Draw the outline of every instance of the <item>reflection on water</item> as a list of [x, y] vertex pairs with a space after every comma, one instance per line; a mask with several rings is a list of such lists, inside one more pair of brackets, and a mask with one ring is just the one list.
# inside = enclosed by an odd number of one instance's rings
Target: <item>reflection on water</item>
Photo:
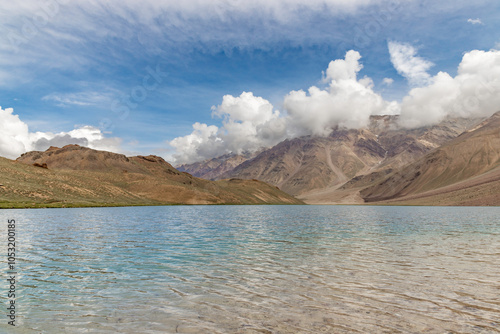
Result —
[[[16, 219], [18, 234], [18, 260], [20, 264], [18, 333], [374, 333], [500, 333], [500, 208], [359, 207], [339, 206], [180, 206], [169, 207], [26, 210], [0, 211], [0, 220]], [[5, 319], [0, 324], [0, 331], [8, 329]], [[5, 223], [0, 229], [1, 235], [6, 235]], [[5, 304], [5, 290], [0, 296]]]

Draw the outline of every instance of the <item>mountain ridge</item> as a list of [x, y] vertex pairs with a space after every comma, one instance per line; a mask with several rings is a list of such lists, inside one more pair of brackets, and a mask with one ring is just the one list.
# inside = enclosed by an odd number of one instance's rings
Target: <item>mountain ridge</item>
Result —
[[[454, 191], [462, 191], [468, 187], [482, 186], [500, 190], [500, 163], [500, 111], [491, 117], [453, 139], [421, 158], [399, 170], [393, 172], [375, 184], [363, 189], [360, 193], [365, 202], [398, 201], [416, 199], [439, 195], [438, 189], [443, 193], [449, 193], [454, 189]], [[500, 204], [500, 191], [498, 191], [495, 200], [484, 202]], [[458, 203], [466, 203], [472, 201], [464, 199]]]
[[184, 165], [184, 169], [216, 178], [216, 181], [205, 180], [176, 169], [162, 158], [153, 155], [128, 157], [121, 154], [94, 150], [76, 145], [68, 145], [61, 148], [51, 147], [45, 151], [27, 152], [15, 161], [0, 158], [0, 207], [11, 205], [39, 206], [146, 205], [175, 204], [304, 204], [361, 204], [420, 205], [500, 205], [500, 111], [486, 119], [449, 119], [435, 126], [406, 130], [395, 127], [396, 116], [374, 116], [369, 127], [362, 129], [334, 129], [328, 137], [307, 136], [285, 140], [273, 147], [259, 152], [236, 155], [231, 154], [190, 165]]
[[[263, 150], [253, 158], [247, 159], [232, 169], [211, 178], [216, 179], [235, 177], [246, 179], [258, 179], [277, 186], [281, 189], [310, 203], [326, 204], [339, 202], [335, 200], [330, 201], [327, 194], [335, 192], [336, 196], [343, 192], [351, 196], [350, 189], [359, 189], [370, 184], [378, 178], [411, 163], [476, 125], [481, 119], [448, 119], [436, 125], [414, 129], [401, 129], [398, 125], [398, 116], [372, 116], [370, 124], [367, 128], [357, 129], [334, 128], [328, 137], [308, 136], [285, 140], [271, 148]], [[196, 168], [185, 168], [197, 176], [197, 168], [203, 166], [205, 175], [215, 172], [200, 162]], [[355, 200], [347, 203], [363, 203], [359, 195]]]
[[0, 207], [54, 207], [99, 206], [150, 205], [185, 204], [303, 204], [303, 202], [266, 183], [255, 180], [246, 180], [232, 179], [216, 181], [203, 180], [186, 173], [178, 171], [162, 158], [155, 156], [145, 156], [127, 157], [121, 154], [95, 150], [77, 145], [68, 145], [61, 148], [52, 147], [45, 151], [37, 151], [25, 153], [15, 161], [4, 158], [0, 158]]

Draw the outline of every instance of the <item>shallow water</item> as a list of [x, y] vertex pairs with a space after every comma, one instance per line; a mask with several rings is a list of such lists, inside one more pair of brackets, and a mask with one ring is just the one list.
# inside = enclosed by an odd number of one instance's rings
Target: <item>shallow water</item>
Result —
[[[385, 207], [353, 206], [176, 206], [166, 207], [21, 210], [0, 210], [1, 248], [6, 248], [6, 219], [16, 219], [18, 273], [16, 333], [393, 333], [500, 333], [500, 208]], [[0, 332], [10, 330], [2, 307]], [[0, 294], [4, 306], [7, 301], [7, 285]], [[0, 271], [7, 273], [6, 260], [3, 256]]]

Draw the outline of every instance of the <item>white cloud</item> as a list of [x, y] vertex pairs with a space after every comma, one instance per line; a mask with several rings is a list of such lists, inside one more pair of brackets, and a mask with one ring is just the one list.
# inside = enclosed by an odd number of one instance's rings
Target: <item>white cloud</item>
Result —
[[15, 158], [20, 154], [26, 152], [26, 147], [29, 147], [30, 142], [28, 126], [20, 120], [18, 115], [14, 115], [12, 107], [4, 110], [0, 107], [0, 156], [11, 158]]
[[238, 97], [227, 95], [223, 97], [223, 101], [221, 105], [213, 109], [213, 114], [224, 118], [222, 130], [225, 132], [222, 136], [225, 141], [230, 143], [229, 150], [233, 152], [239, 152], [258, 149], [267, 146], [272, 145], [283, 139], [286, 130], [285, 125], [279, 111], [275, 111], [273, 105], [268, 101], [260, 97], [256, 97], [250, 92], [244, 92]]
[[356, 51], [350, 50], [352, 51], [347, 52], [344, 59], [338, 59], [330, 62], [326, 72], [326, 76], [323, 82], [329, 83], [333, 81], [348, 80], [356, 80], [358, 72], [364, 67], [359, 61], [361, 59], [361, 55]]
[[440, 72], [431, 79], [429, 86], [412, 89], [403, 100], [401, 106], [401, 124], [406, 127], [416, 127], [435, 124], [449, 116], [456, 117], [486, 117], [500, 110], [500, 67], [500, 51], [495, 50], [487, 51], [474, 50], [465, 54], [458, 68], [457, 76], [453, 77], [446, 73]]
[[[436, 124], [448, 117], [488, 117], [500, 109], [500, 50], [485, 51], [474, 50], [464, 55], [455, 77], [441, 71], [435, 76], [426, 78], [427, 85], [412, 89], [401, 103], [387, 101], [373, 91], [373, 82], [369, 77], [358, 78], [358, 73], [363, 67], [360, 62], [361, 56], [358, 52], [350, 50], [343, 59], [331, 61], [324, 75], [323, 81], [330, 81], [327, 90], [313, 86], [306, 92], [302, 90], [290, 92], [284, 99], [284, 107], [287, 113], [281, 114], [266, 100], [251, 93], [244, 93], [237, 97], [225, 95], [221, 105], [213, 109], [213, 115], [224, 119], [222, 128], [198, 123], [193, 124], [194, 131], [189, 135], [172, 140], [170, 144], [178, 152], [174, 155], [175, 163], [190, 163], [232, 152], [254, 151], [262, 147], [272, 146], [283, 139], [306, 135], [327, 136], [335, 126], [358, 128], [367, 125], [370, 115], [381, 114], [400, 114], [400, 126], [412, 128]], [[412, 75], [421, 73], [429, 64], [415, 56], [415, 51], [410, 45], [403, 45], [404, 54], [411, 55], [407, 72]], [[383, 84], [392, 84], [392, 79], [385, 78]]]
[[242, 153], [246, 151], [255, 151], [261, 148], [274, 145], [285, 138], [286, 133], [285, 120], [274, 108], [270, 102], [260, 97], [256, 97], [250, 92], [243, 92], [238, 98], [228, 95], [224, 96], [221, 105], [212, 108], [212, 115], [223, 118], [223, 125], [220, 129], [217, 126], [197, 123], [193, 125], [193, 132], [186, 136], [176, 138], [168, 143], [177, 150], [173, 157], [177, 164], [193, 162], [229, 153]]
[[[181, 12], [186, 15], [207, 16], [205, 15], [216, 16], [237, 12], [244, 12], [259, 11], [269, 13], [276, 16], [282, 15], [281, 12], [295, 12], [299, 9], [328, 10], [335, 12], [353, 10], [364, 6], [383, 3], [390, 3], [390, 0], [311, 0], [306, 3], [301, 0], [271, 0], [239, 1], [213, 0], [209, 2], [200, 0], [186, 0], [182, 1], [168, 0], [159, 1], [153, 0], [145, 0], [138, 2], [135, 0], [111, 0], [106, 2], [106, 4], [96, 1], [80, 0], [50, 0], [45, 3], [59, 3], [59, 8], [64, 9], [72, 8], [79, 9], [83, 9], [93, 14], [113, 8], [117, 15], [125, 17], [131, 13], [128, 11], [136, 11], [138, 15], [141, 19], [153, 16], [157, 16], [166, 12]], [[45, 10], [42, 8], [48, 8], [43, 4], [36, 0], [24, 0], [21, 2], [11, 2], [2, 6], [6, 13], [14, 13], [21, 16], [24, 13], [33, 14]], [[52, 6], [52, 12], [54, 12], [55, 6]]]
[[212, 116], [223, 117], [223, 124], [221, 128], [198, 123], [193, 124], [194, 131], [186, 136], [176, 138], [169, 143], [178, 152], [172, 156], [176, 164], [195, 162], [227, 153], [241, 153], [245, 151], [253, 151], [274, 145], [286, 138], [304, 135], [314, 135], [327, 136], [336, 125], [352, 128], [360, 128], [368, 123], [370, 115], [379, 114], [394, 114], [399, 112], [398, 103], [384, 101], [381, 96], [373, 91], [373, 81], [367, 77], [358, 79], [357, 74], [363, 67], [360, 61], [361, 55], [355, 51], [348, 51], [344, 59], [335, 60], [330, 63], [323, 80], [329, 82], [329, 87], [325, 90], [313, 86], [307, 91], [292, 91], [284, 98], [284, 107], [288, 114], [280, 114], [270, 102], [249, 92], [244, 92], [238, 98], [228, 95], [224, 96], [222, 104], [213, 108]]
[[109, 138], [104, 135], [99, 128], [91, 126], [81, 126], [68, 132], [62, 132], [54, 134], [49, 132], [37, 132], [30, 135], [32, 141], [30, 150], [39, 150], [41, 151], [45, 150], [51, 146], [61, 147], [70, 144], [76, 144], [98, 150], [102, 150], [114, 152], [121, 152], [122, 150], [120, 146], [122, 141], [120, 138], [113, 137]]
[[389, 40], [388, 45], [391, 61], [394, 67], [398, 72], [401, 75], [406, 78], [411, 86], [422, 86], [428, 84], [431, 77], [427, 72], [434, 64], [420, 57], [416, 56], [417, 50], [412, 45], [390, 41]]
[[475, 25], [483, 25], [483, 21], [482, 23], [481, 19], [477, 18], [478, 19], [473, 19], [469, 18], [467, 21], [467, 22], [472, 24]]
[[210, 126], [196, 122], [193, 126], [194, 131], [190, 134], [183, 137], [178, 137], [169, 142], [170, 146], [174, 147], [177, 153], [173, 155], [172, 160], [174, 160], [176, 164], [190, 163], [225, 154], [222, 140], [218, 135], [219, 128], [215, 125]]
[[360, 63], [361, 55], [357, 52], [352, 50], [346, 53], [345, 59], [341, 59], [330, 62], [327, 70], [325, 79], [330, 81], [328, 89], [324, 90], [314, 86], [310, 88], [307, 93], [303, 90], [290, 92], [284, 99], [284, 108], [288, 111], [287, 123], [293, 136], [310, 134], [326, 136], [331, 132], [333, 127], [338, 125], [350, 128], [358, 128], [367, 125], [370, 115], [394, 113], [397, 108], [397, 104], [384, 101], [382, 97], [373, 91], [373, 81], [367, 77], [357, 80], [357, 74], [364, 67]]
[[391, 78], [384, 78], [382, 82], [382, 84], [386, 85], [387, 86], [391, 86], [393, 84], [394, 80]]
[[[144, 59], [147, 55], [154, 59], [158, 56], [172, 59], [185, 56], [195, 49], [211, 53], [236, 49], [270, 49], [293, 35], [293, 44], [318, 43], [328, 37], [328, 42], [339, 40], [330, 33], [319, 33], [318, 28], [314, 27], [314, 34], [309, 34], [305, 23], [319, 25], [322, 21], [307, 22], [313, 14], [329, 12], [333, 15], [345, 15], [366, 7], [385, 4], [392, 9], [394, 0], [311, 0], [306, 3], [300, 0], [255, 1], [225, 0], [202, 1], [198, 0], [187, 0], [183, 1], [131, 0], [90, 1], [86, 0], [24, 0], [18, 1], [2, 2], [0, 16], [0, 86], [17, 86], [37, 80], [41, 75], [53, 70], [82, 74], [93, 72], [93, 68], [102, 68], [103, 64], [120, 66], [126, 64], [130, 65], [130, 59]], [[62, 96], [59, 104], [78, 103], [83, 101]]]
[[18, 157], [23, 153], [34, 150], [45, 150], [51, 146], [56, 146], [60, 147], [69, 144], [77, 144], [95, 149], [110, 151], [115, 152], [120, 152], [121, 139], [117, 138], [109, 138], [104, 136], [100, 129], [90, 126], [82, 126], [68, 132], [53, 133], [47, 132], [30, 132], [27, 124], [20, 120], [19, 116], [14, 114], [12, 108], [2, 109], [0, 106], [0, 156], [14, 159]]

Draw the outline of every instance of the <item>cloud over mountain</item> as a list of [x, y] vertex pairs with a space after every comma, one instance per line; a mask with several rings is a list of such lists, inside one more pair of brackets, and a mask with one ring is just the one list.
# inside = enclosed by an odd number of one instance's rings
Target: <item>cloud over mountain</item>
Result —
[[485, 51], [475, 50], [464, 54], [455, 77], [445, 72], [440, 72], [430, 79], [430, 84], [426, 86], [412, 89], [401, 103], [401, 124], [406, 127], [414, 128], [438, 123], [448, 116], [459, 117], [487, 117], [500, 110], [500, 63], [500, 51], [495, 50]]
[[361, 58], [359, 52], [351, 50], [346, 53], [345, 58], [331, 61], [326, 72], [325, 81], [329, 82], [329, 86], [325, 89], [321, 89], [315, 86], [309, 88], [307, 93], [302, 90], [290, 92], [284, 99], [284, 107], [288, 113], [287, 122], [292, 135], [320, 135], [325, 136], [329, 134], [332, 128], [338, 125], [350, 128], [359, 128], [367, 125], [370, 115], [387, 114], [394, 114], [397, 110], [397, 104], [393, 102], [387, 102], [380, 95], [373, 91], [374, 84], [372, 79], [366, 76], [360, 79], [356, 78], [363, 65], [359, 62]]
[[223, 118], [223, 125], [220, 129], [217, 126], [197, 123], [193, 125], [193, 132], [186, 136], [176, 138], [169, 143], [179, 152], [173, 157], [180, 163], [192, 162], [232, 152], [239, 153], [247, 151], [255, 151], [263, 147], [272, 146], [285, 138], [286, 134], [285, 120], [270, 102], [260, 97], [255, 97], [253, 93], [243, 92], [238, 98], [228, 95], [224, 96], [221, 105], [212, 108], [212, 116]]
[[[335, 126], [351, 128], [359, 128], [367, 125], [370, 115], [400, 114], [400, 126], [408, 128], [413, 128], [436, 124], [448, 117], [487, 117], [500, 109], [500, 50], [483, 51], [475, 50], [464, 54], [455, 77], [441, 71], [433, 77], [427, 72], [433, 64], [417, 55], [416, 49], [409, 44], [390, 42], [388, 44], [394, 68], [414, 86], [400, 103], [386, 100], [374, 90], [374, 81], [366, 76], [358, 79], [359, 72], [363, 69], [360, 52], [351, 50], [346, 53], [345, 58], [331, 61], [324, 75], [323, 83], [329, 83], [325, 89], [313, 86], [306, 91], [300, 90], [291, 92], [284, 97], [283, 112], [276, 111], [270, 102], [249, 92], [243, 92], [240, 97], [224, 96], [221, 106], [213, 107], [212, 115], [223, 118], [223, 124], [221, 128], [198, 123], [193, 124], [194, 131], [189, 135], [172, 140], [169, 144], [177, 150], [173, 157], [176, 163], [189, 163], [233, 152], [254, 151], [264, 147], [272, 146], [284, 139], [307, 135], [327, 136]], [[382, 84], [392, 84], [391, 78], [385, 78]]]
[[224, 118], [222, 128], [198, 123], [193, 124], [194, 131], [189, 135], [173, 139], [169, 144], [175, 148], [177, 153], [173, 156], [177, 163], [189, 163], [229, 153], [241, 153], [275, 145], [284, 139], [304, 135], [328, 135], [334, 127], [338, 125], [350, 128], [358, 128], [366, 125], [371, 114], [393, 114], [398, 112], [397, 102], [387, 102], [378, 94], [373, 91], [373, 80], [367, 77], [356, 78], [363, 66], [360, 62], [361, 56], [357, 51], [347, 51], [345, 58], [332, 61], [329, 65], [323, 81], [330, 83], [325, 90], [314, 86], [307, 91], [292, 91], [284, 99], [284, 108], [286, 112], [282, 114], [274, 109], [273, 105], [268, 101], [245, 91], [238, 97], [224, 95], [222, 104], [213, 108], [212, 116]]
[[16, 158], [23, 153], [33, 150], [45, 150], [51, 146], [63, 146], [69, 144], [77, 144], [95, 149], [117, 152], [121, 151], [120, 145], [122, 141], [118, 138], [110, 138], [105, 136], [100, 129], [90, 126], [82, 126], [68, 132], [53, 133], [49, 132], [30, 132], [27, 124], [22, 121], [18, 115], [13, 114], [14, 110], [11, 108], [2, 109], [0, 106], [0, 156], [10, 158]]

